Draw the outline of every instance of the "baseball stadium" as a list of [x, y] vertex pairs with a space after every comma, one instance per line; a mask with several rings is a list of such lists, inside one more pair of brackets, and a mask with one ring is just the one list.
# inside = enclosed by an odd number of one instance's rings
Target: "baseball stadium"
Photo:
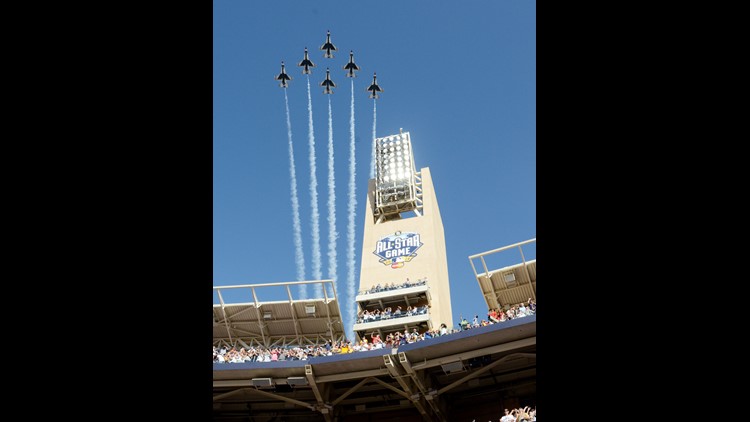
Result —
[[[257, 421], [468, 421], [498, 420], [504, 410], [536, 407], [536, 237], [467, 256], [472, 270], [465, 277], [476, 282], [461, 287], [473, 290], [485, 303], [471, 318], [453, 319], [444, 230], [430, 168], [415, 169], [410, 133], [402, 132], [375, 139], [376, 175], [368, 181], [358, 287], [354, 303], [341, 303], [335, 280], [259, 281], [247, 284], [213, 286], [213, 420], [222, 422]], [[344, 316], [351, 306], [357, 307], [353, 325]], [[298, 292], [310, 286], [314, 297], [301, 297]]]

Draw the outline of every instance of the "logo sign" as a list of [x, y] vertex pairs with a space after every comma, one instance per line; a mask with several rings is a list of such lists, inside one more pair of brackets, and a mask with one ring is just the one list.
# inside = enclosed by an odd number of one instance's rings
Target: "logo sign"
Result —
[[402, 232], [398, 231], [391, 235], [387, 236], [383, 238], [376, 243], [376, 248], [373, 253], [380, 258], [379, 262], [394, 269], [403, 267], [406, 262], [410, 262], [413, 258], [417, 256], [416, 252], [423, 244], [418, 233], [410, 232]]

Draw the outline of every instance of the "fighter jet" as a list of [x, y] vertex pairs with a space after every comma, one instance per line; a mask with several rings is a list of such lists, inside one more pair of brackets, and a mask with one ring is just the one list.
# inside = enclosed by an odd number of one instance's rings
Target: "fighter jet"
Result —
[[281, 63], [281, 72], [277, 77], [276, 75], [275, 80], [280, 80], [281, 82], [279, 86], [283, 88], [287, 88], [288, 86], [287, 81], [293, 79], [285, 73], [285, 68], [283, 60]]
[[336, 47], [331, 43], [330, 38], [330, 31], [327, 31], [327, 41], [320, 48], [320, 50], [326, 50], [326, 53], [324, 54], [324, 58], [334, 58], [333, 54], [331, 54], [331, 51], [337, 51]]
[[347, 77], [356, 77], [354, 71], [359, 71], [360, 69], [353, 61], [353, 51], [350, 50], [350, 56], [349, 63], [344, 66], [343, 69], [348, 70]]
[[376, 80], [376, 73], [374, 73], [373, 79], [373, 83], [365, 90], [367, 91], [371, 91], [369, 98], [375, 98], [375, 99], [379, 98], [377, 94], [377, 92], [383, 92], [383, 90], [377, 85]]
[[304, 68], [302, 72], [304, 74], [310, 74], [311, 72], [308, 67], [315, 67], [315, 65], [309, 60], [308, 55], [308, 50], [305, 46], [304, 57], [304, 59], [297, 65]]
[[320, 86], [324, 86], [325, 88], [323, 92], [325, 94], [331, 94], [334, 92], [330, 89], [337, 86], [335, 84], [332, 80], [330, 80], [329, 70], [327, 67], [326, 74], [326, 79], [322, 82], [321, 82]]

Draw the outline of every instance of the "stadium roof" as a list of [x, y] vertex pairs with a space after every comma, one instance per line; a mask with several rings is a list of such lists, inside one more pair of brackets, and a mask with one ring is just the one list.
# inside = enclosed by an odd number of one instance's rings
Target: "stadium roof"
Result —
[[[225, 286], [214, 287], [220, 303], [213, 305], [213, 344], [217, 345], [225, 343], [233, 345], [235, 341], [244, 346], [260, 345], [269, 346], [280, 346], [324, 343], [329, 340], [340, 340], [344, 338], [344, 329], [336, 295], [335, 284], [331, 279], [330, 280], [305, 281]], [[305, 284], [310, 285], [321, 284], [324, 298], [294, 299], [291, 287]], [[285, 288], [289, 300], [275, 301], [262, 301], [264, 288], [270, 287]], [[245, 288], [250, 302], [229, 303], [225, 301], [226, 292]], [[330, 297], [328, 287], [332, 290], [334, 297]]]
[[[529, 298], [536, 299], [536, 259], [527, 260], [528, 256], [524, 254], [522, 246], [535, 246], [536, 238], [528, 240], [470, 256], [469, 259], [476, 278], [488, 308], [500, 308], [506, 306], [528, 301]], [[487, 258], [500, 253], [515, 250], [516, 247], [520, 253], [520, 263], [505, 266], [498, 268], [490, 268], [491, 264], [487, 264]], [[475, 259], [480, 260], [479, 273], [475, 264]]]

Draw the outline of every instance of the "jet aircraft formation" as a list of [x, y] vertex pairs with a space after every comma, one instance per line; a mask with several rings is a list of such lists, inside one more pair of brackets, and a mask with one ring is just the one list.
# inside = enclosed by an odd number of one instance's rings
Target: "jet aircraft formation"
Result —
[[[297, 66], [302, 67], [302, 74], [311, 74], [311, 68], [316, 67], [314, 63], [309, 59], [307, 46], [305, 47], [303, 60], [299, 62]], [[331, 41], [330, 29], [327, 33], [326, 42], [319, 49], [325, 51], [323, 58], [334, 58], [332, 51], [337, 51], [337, 49]], [[342, 68], [347, 71], [346, 77], [356, 77], [355, 71], [361, 70], [354, 62], [353, 57], [353, 51], [350, 50], [349, 62]], [[293, 79], [285, 72], [285, 66], [283, 60], [281, 63], [281, 73], [274, 78], [280, 82], [279, 86], [283, 88], [288, 88], [288, 82]], [[320, 84], [324, 89], [323, 94], [333, 94], [332, 88], [337, 86], [330, 78], [330, 68], [326, 69], [326, 78]], [[384, 92], [376, 82], [376, 75], [374, 72], [372, 84], [365, 90], [370, 92], [369, 98], [378, 99], [378, 92]]]

